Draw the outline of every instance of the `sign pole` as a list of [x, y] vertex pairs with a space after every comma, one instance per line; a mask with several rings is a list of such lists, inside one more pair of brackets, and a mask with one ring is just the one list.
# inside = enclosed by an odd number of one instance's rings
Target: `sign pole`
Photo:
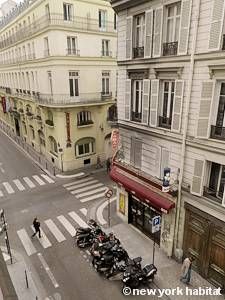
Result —
[[108, 226], [110, 229], [110, 198], [108, 198]]
[[153, 254], [152, 263], [154, 266], [155, 256], [155, 233], [153, 233]]
[[110, 209], [110, 198], [111, 198], [113, 194], [113, 190], [112, 189], [108, 189], [105, 193], [106, 200], [107, 198], [108, 200], [108, 227], [110, 227], [111, 212]]

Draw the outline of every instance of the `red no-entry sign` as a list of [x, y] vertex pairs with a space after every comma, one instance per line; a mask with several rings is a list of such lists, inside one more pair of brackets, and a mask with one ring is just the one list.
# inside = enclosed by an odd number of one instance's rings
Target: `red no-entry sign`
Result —
[[108, 189], [105, 193], [105, 195], [107, 198], [111, 198], [113, 194], [113, 190], [112, 189]]

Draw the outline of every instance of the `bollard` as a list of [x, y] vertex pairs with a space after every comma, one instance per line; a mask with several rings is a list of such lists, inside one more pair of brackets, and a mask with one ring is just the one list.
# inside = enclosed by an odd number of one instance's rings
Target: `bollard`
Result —
[[27, 274], [27, 271], [25, 269], [25, 275], [26, 285], [28, 289], [29, 287]]

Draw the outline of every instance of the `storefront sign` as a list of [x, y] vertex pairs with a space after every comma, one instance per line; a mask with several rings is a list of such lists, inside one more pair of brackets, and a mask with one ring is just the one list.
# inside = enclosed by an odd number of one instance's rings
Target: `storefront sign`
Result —
[[118, 129], [113, 129], [111, 135], [112, 150], [115, 151], [118, 149], [119, 142], [120, 138], [119, 131]]
[[125, 195], [121, 193], [119, 195], [119, 212], [125, 215]]
[[65, 115], [66, 113], [66, 122], [67, 136], [67, 147], [71, 147], [71, 143], [70, 130], [70, 113], [66, 112]]
[[162, 191], [165, 192], [169, 192], [170, 188], [170, 175], [171, 169], [169, 168], [164, 168], [164, 173], [163, 180]]
[[160, 231], [161, 223], [161, 216], [156, 216], [152, 218], [152, 233], [156, 233], [156, 232]]

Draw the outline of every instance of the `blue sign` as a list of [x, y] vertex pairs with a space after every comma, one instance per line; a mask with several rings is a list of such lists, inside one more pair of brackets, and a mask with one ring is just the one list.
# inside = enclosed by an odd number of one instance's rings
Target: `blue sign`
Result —
[[152, 223], [152, 233], [155, 233], [159, 231], [161, 226], [161, 216], [155, 216], [154, 218], [153, 216]]

